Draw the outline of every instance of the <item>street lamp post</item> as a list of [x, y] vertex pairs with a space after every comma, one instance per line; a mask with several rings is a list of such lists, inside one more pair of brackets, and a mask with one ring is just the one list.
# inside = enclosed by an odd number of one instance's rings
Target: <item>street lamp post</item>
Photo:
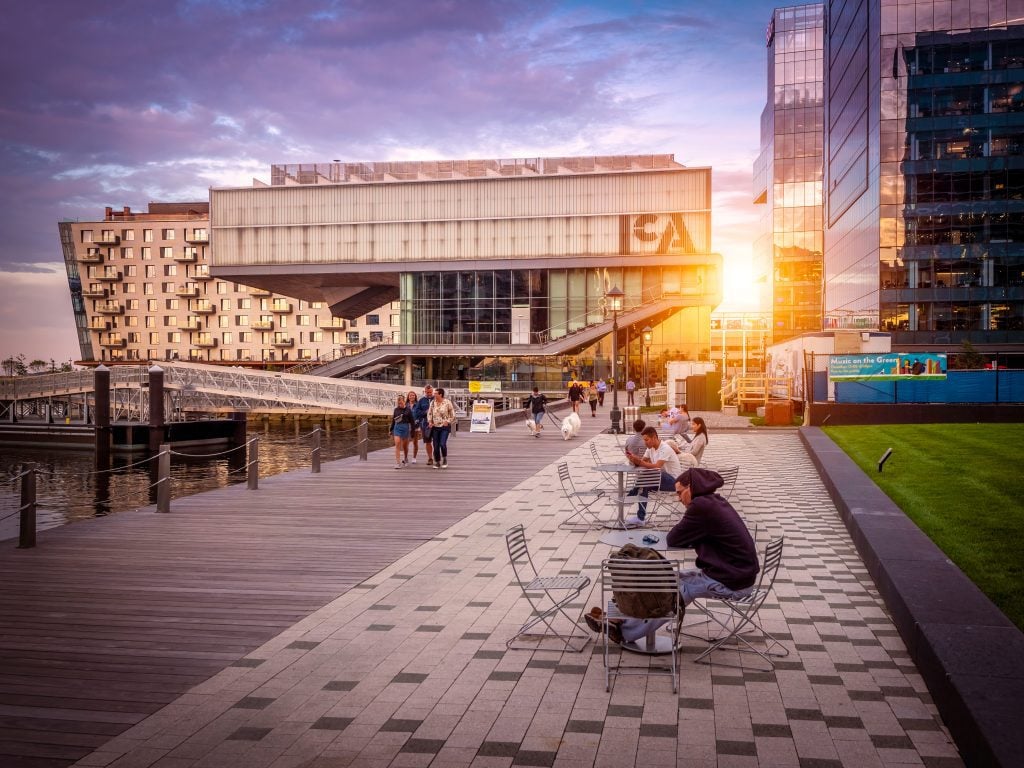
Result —
[[644, 351], [645, 355], [644, 362], [644, 378], [646, 390], [645, 393], [645, 407], [649, 408], [651, 404], [650, 391], [649, 366], [649, 358], [650, 348], [652, 341], [652, 328], [649, 326], [645, 326], [642, 331], [642, 335], [644, 346]]
[[610, 413], [611, 426], [613, 434], [619, 434], [621, 430], [620, 425], [621, 414], [618, 404], [618, 393], [619, 387], [617, 343], [618, 325], [618, 312], [622, 309], [624, 292], [616, 286], [607, 291], [605, 296], [613, 314], [613, 324], [612, 328], [613, 344], [612, 352], [613, 368], [612, 377], [613, 381], [612, 400], [612, 407]]

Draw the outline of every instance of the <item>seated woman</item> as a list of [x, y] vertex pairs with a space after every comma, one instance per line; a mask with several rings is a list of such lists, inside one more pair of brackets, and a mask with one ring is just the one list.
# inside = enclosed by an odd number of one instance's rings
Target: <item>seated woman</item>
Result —
[[694, 436], [687, 442], [679, 445], [680, 454], [689, 454], [694, 460], [696, 464], [700, 464], [705, 449], [709, 441], [709, 436], [707, 426], [702, 417], [696, 416], [691, 420], [694, 430]]

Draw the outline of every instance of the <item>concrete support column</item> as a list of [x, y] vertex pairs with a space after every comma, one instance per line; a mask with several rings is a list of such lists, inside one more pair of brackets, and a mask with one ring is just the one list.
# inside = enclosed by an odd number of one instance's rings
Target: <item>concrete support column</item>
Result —
[[411, 355], [407, 355], [405, 358], [404, 383], [407, 388], [411, 388], [412, 384], [412, 380], [413, 364]]

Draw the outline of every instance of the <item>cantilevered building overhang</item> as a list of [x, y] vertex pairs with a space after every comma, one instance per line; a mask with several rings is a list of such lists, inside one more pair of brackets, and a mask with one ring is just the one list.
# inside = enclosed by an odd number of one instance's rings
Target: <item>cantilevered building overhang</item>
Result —
[[680, 166], [670, 154], [637, 156], [273, 166], [271, 185], [211, 190], [213, 273], [218, 277], [312, 301], [326, 301], [336, 316], [352, 318], [389, 301], [401, 300], [401, 354], [421, 346], [428, 355], [498, 354], [529, 355], [582, 348], [609, 331], [602, 297], [614, 285], [626, 292], [625, 309], [641, 320], [657, 321], [686, 306], [716, 306], [721, 300], [721, 256], [710, 252], [711, 169]]

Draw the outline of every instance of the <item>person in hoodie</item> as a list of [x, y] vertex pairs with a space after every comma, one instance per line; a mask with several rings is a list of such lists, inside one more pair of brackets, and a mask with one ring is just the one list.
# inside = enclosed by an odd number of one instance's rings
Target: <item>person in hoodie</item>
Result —
[[[699, 598], [742, 597], [751, 591], [760, 569], [755, 544], [745, 524], [728, 501], [716, 492], [725, 482], [717, 472], [703, 468], [692, 468], [683, 472], [676, 478], [675, 489], [680, 502], [686, 507], [683, 517], [667, 534], [666, 542], [669, 548], [693, 548], [696, 554], [696, 568], [681, 571], [678, 584], [684, 607]], [[657, 631], [667, 620], [624, 619], [621, 623], [615, 622], [609, 625], [609, 638], [615, 642], [633, 642]], [[596, 608], [584, 617], [592, 630], [601, 631], [601, 610]]]

